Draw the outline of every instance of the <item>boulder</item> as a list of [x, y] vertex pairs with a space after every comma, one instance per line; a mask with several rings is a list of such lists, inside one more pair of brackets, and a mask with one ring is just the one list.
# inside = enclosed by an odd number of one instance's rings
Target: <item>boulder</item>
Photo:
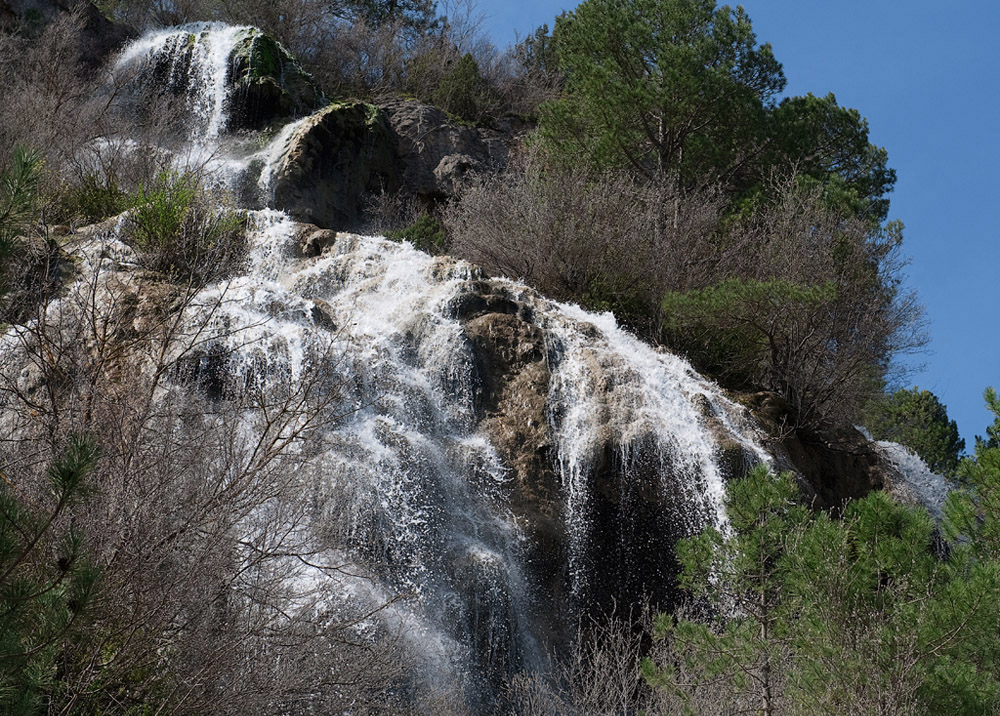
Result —
[[[438, 108], [410, 100], [394, 100], [378, 107], [360, 102], [333, 103], [309, 117], [291, 136], [277, 169], [270, 176], [271, 205], [284, 210], [298, 220], [313, 223], [327, 229], [353, 230], [362, 228], [362, 216], [372, 196], [400, 191], [428, 205], [457, 196], [477, 176], [506, 167], [509, 147], [515, 136], [514, 128], [486, 130], [455, 124]], [[257, 123], [275, 112], [245, 108], [240, 111]], [[265, 79], [251, 90], [261, 96], [276, 92], [274, 83]]]
[[375, 106], [359, 102], [332, 104], [310, 116], [292, 136], [287, 149], [272, 178], [273, 206], [285, 210], [295, 219], [329, 229], [350, 229], [358, 224], [368, 196], [383, 191], [397, 191], [400, 182], [384, 113]]
[[229, 130], [259, 129], [279, 119], [288, 119], [309, 115], [321, 102], [321, 93], [309, 75], [293, 57], [274, 39], [255, 28], [249, 28], [241, 34], [231, 55], [230, 81], [232, 85], [230, 97]]
[[484, 130], [452, 123], [441, 109], [413, 100], [396, 100], [382, 105], [390, 129], [404, 187], [408, 192], [428, 201], [437, 201], [454, 196], [467, 181], [477, 173], [499, 169], [506, 165], [507, 155], [505, 146], [491, 133], [489, 142], [484, 140]]
[[335, 244], [338, 236], [337, 232], [327, 229], [323, 229], [312, 224], [296, 223], [292, 233], [296, 256], [304, 258], [310, 258], [318, 256], [325, 250]]

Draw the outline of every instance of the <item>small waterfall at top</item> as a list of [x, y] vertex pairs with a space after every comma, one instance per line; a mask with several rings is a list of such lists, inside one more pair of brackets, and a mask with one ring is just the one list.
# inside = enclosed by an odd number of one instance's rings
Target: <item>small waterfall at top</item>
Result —
[[[245, 72], [253, 76], [254, 49], [261, 36], [256, 28], [215, 23], [194, 23], [149, 33], [127, 46], [119, 56], [114, 70], [115, 74], [133, 85], [135, 94], [130, 100], [138, 105], [130, 110], [134, 112], [161, 112], [182, 136], [181, 141], [165, 149], [173, 155], [175, 166], [180, 170], [195, 169], [204, 171], [208, 178], [221, 188], [241, 193], [250, 204], [266, 204], [270, 183], [294, 130], [304, 119], [287, 123], [279, 128], [234, 132], [230, 126], [234, 101], [233, 74], [240, 60], [246, 62]], [[254, 196], [247, 197], [247, 185], [255, 186]]]
[[[709, 524], [725, 528], [724, 481], [754, 462], [770, 460], [737, 407], [681, 359], [642, 343], [616, 325], [613, 318], [546, 300], [517, 282], [488, 279], [467, 262], [427, 256], [407, 244], [343, 233], [317, 258], [296, 257], [296, 225], [279, 210], [252, 211], [248, 270], [234, 280], [204, 288], [184, 319], [208, 334], [193, 361], [193, 379], [224, 393], [256, 385], [304, 383], [343, 406], [341, 419], [325, 427], [308, 457], [319, 476], [312, 495], [314, 529], [339, 534], [336, 548], [357, 572], [305, 574], [302, 579], [321, 586], [330, 601], [348, 599], [380, 604], [406, 594], [384, 612], [426, 657], [427, 668], [460, 675], [474, 704], [523, 668], [542, 669], [547, 648], [569, 637], [578, 616], [593, 607], [672, 588], [672, 542]], [[247, 28], [201, 25], [153, 33], [124, 50], [118, 71], [145, 66], [185, 103], [188, 120], [185, 149], [207, 148], [221, 157], [227, 136], [227, 76], [233, 44]], [[297, 125], [287, 123], [268, 146], [218, 164], [231, 174], [259, 160], [265, 185]], [[527, 445], [527, 430], [540, 438]]]
[[239, 38], [252, 28], [214, 23], [196, 23], [148, 34], [132, 44], [120, 55], [117, 66], [119, 72], [131, 67], [142, 67], [152, 72], [159, 81], [162, 89], [182, 95], [186, 104], [187, 132], [189, 140], [197, 144], [208, 144], [218, 139], [226, 124], [230, 84], [227, 80], [233, 51]]

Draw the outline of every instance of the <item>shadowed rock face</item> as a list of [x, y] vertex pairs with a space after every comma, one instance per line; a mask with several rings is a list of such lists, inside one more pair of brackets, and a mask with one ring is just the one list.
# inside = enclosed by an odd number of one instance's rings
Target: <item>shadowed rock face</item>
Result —
[[373, 106], [363, 103], [332, 104], [310, 116], [294, 134], [273, 182], [273, 204], [298, 220], [329, 228], [348, 228], [358, 222], [365, 196], [384, 191], [394, 192], [399, 186], [399, 177], [389, 138], [389, 130], [383, 113]]
[[792, 470], [798, 474], [805, 498], [812, 500], [816, 508], [839, 510], [849, 500], [861, 498], [870, 492], [884, 488], [891, 479], [892, 471], [869, 440], [856, 429], [829, 425], [816, 428], [795, 428], [791, 407], [779, 396], [770, 392], [758, 392], [740, 398], [771, 437], [769, 448], [776, 460], [776, 468]]
[[408, 192], [428, 200], [439, 200], [455, 195], [462, 184], [476, 174], [493, 169], [494, 160], [478, 129], [451, 123], [443, 110], [415, 101], [398, 100], [382, 105], [392, 132], [394, 150], [400, 165], [403, 182]]
[[[273, 205], [288, 212], [292, 217], [330, 229], [349, 230], [357, 226], [366, 204], [373, 195], [401, 191], [427, 207], [455, 196], [478, 176], [504, 168], [515, 130], [485, 130], [453, 124], [441, 110], [416, 101], [396, 100], [377, 107], [361, 103], [334, 104], [309, 117], [291, 138], [273, 183]], [[262, 83], [259, 92], [269, 93], [271, 84]]]

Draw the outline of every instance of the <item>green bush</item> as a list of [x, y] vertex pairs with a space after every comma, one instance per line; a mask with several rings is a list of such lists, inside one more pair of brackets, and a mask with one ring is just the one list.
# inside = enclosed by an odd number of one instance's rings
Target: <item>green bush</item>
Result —
[[126, 222], [126, 239], [137, 250], [142, 264], [147, 268], [167, 274], [171, 279], [203, 283], [230, 275], [239, 268], [245, 254], [245, 215], [217, 204], [218, 198], [208, 195], [194, 176], [188, 173], [165, 172], [158, 175], [151, 186], [140, 185], [132, 200], [134, 206]]
[[141, 183], [133, 199], [135, 209], [129, 218], [129, 235], [138, 250], [147, 251], [168, 247], [176, 238], [181, 231], [197, 194], [197, 182], [189, 174], [160, 173], [149, 188]]
[[409, 240], [416, 248], [431, 254], [440, 254], [445, 251], [447, 244], [446, 235], [442, 223], [436, 218], [425, 212], [410, 225], [399, 230], [387, 233], [386, 237], [395, 241]]
[[471, 54], [467, 53], [456, 61], [454, 67], [442, 78], [434, 94], [434, 103], [449, 113], [470, 121], [476, 121], [479, 117], [479, 101], [485, 85], [477, 63]]
[[69, 186], [62, 194], [60, 210], [64, 217], [69, 220], [79, 220], [89, 224], [98, 222], [121, 213], [131, 206], [131, 198], [128, 192], [122, 189], [114, 177], [104, 177], [94, 173], [88, 173], [78, 184]]

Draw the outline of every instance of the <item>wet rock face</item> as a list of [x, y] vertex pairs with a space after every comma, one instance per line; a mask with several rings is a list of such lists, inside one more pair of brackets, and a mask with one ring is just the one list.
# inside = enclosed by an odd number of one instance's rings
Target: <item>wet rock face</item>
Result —
[[[560, 474], [558, 447], [551, 414], [553, 348], [560, 340], [543, 328], [530, 305], [513, 298], [502, 283], [471, 280], [452, 302], [452, 311], [460, 320], [475, 359], [477, 379], [476, 410], [480, 426], [510, 472], [509, 505], [526, 537], [526, 559], [532, 583], [539, 585], [538, 623], [533, 627], [550, 644], [559, 644], [566, 635], [557, 631], [569, 612], [580, 609], [598, 615], [633, 602], [642, 594], [665, 607], [678, 598], [674, 586], [678, 567], [673, 556], [675, 542], [685, 535], [683, 510], [687, 504], [679, 483], [689, 478], [681, 466], [676, 466], [677, 491], [670, 489], [656, 435], [639, 438], [627, 446], [620, 445], [608, 429], [589, 469], [591, 498], [588, 516], [589, 530], [580, 549], [588, 578], [582, 587], [567, 570], [571, 548], [567, 508], [567, 489]], [[744, 447], [730, 438], [719, 449], [734, 453], [734, 473], [753, 461]], [[613, 390], [614, 380], [610, 379], [598, 392]], [[727, 434], [720, 421], [717, 432], [721, 436]]]
[[366, 196], [385, 191], [394, 191], [400, 186], [384, 114], [374, 106], [359, 102], [331, 105], [312, 115], [294, 135], [273, 183], [274, 206], [284, 210], [297, 220], [328, 228], [347, 229], [358, 223]]
[[310, 114], [320, 104], [321, 94], [309, 76], [278, 42], [255, 28], [250, 28], [238, 39], [230, 57], [230, 80], [232, 87], [230, 97], [229, 130], [260, 129], [279, 119], [290, 119]]
[[595, 617], [606, 615], [644, 598], [661, 608], [668, 608], [678, 603], [680, 595], [676, 588], [676, 577], [680, 570], [674, 555], [677, 541], [687, 535], [682, 526], [684, 501], [670, 491], [662, 489], [662, 465], [650, 456], [655, 455], [655, 446], [650, 444], [647, 449], [624, 451], [617, 445], [610, 443], [604, 447], [599, 464], [595, 468], [592, 527], [586, 549], [589, 577], [576, 598]]
[[551, 607], [565, 603], [565, 582], [566, 538], [559, 478], [555, 471], [554, 441], [546, 410], [551, 375], [548, 367], [544, 331], [534, 324], [530, 308], [507, 295], [504, 289], [488, 281], [474, 281], [453, 303], [454, 313], [460, 318], [476, 359], [476, 374], [479, 379], [476, 406], [481, 425], [512, 474], [511, 507], [527, 536], [534, 579], [543, 585]]

